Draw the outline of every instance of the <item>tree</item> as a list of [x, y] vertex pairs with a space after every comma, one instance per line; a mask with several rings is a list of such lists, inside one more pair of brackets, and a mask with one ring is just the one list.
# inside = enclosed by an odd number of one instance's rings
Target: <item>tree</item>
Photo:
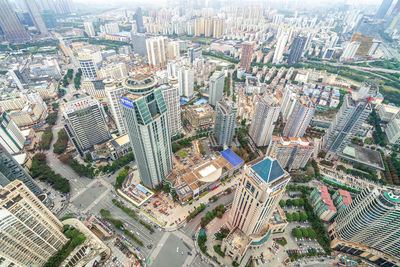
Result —
[[299, 206], [299, 199], [294, 199], [293, 201], [293, 205], [297, 207]]
[[300, 212], [300, 220], [302, 221], [306, 221], [308, 218], [307, 214], [304, 212]]
[[308, 238], [309, 238], [309, 232], [307, 228], [301, 228], [302, 236]]
[[297, 238], [302, 238], [302, 231], [296, 228], [295, 228], [293, 229], [292, 230], [292, 235]]
[[293, 216], [293, 220], [296, 221], [300, 221], [300, 217], [299, 213], [294, 213], [292, 214]]
[[246, 125], [246, 118], [245, 118], [241, 121], [241, 125], [244, 126]]
[[289, 199], [286, 201], [286, 206], [291, 207], [289, 206], [293, 206], [293, 200]]
[[280, 207], [284, 207], [286, 204], [285, 200], [281, 199], [279, 202]]
[[308, 229], [309, 238], [313, 238], [313, 239], [317, 237], [317, 235], [315, 231], [316, 230], [314, 230], [311, 228]]
[[299, 200], [299, 206], [304, 206], [304, 199], [302, 198], [300, 199]]
[[287, 222], [288, 221], [293, 221], [293, 217], [291, 213], [286, 213]]

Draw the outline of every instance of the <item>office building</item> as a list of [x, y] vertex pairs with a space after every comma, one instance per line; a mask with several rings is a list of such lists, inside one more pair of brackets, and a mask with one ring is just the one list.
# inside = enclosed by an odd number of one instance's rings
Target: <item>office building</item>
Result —
[[400, 194], [398, 189], [373, 187], [367, 187], [359, 194], [354, 198], [350, 205], [337, 215], [334, 223], [328, 228], [328, 232], [331, 239], [331, 246], [336, 252], [354, 255], [367, 260], [378, 266], [400, 266], [400, 238], [399, 234], [400, 224]]
[[382, 123], [388, 123], [392, 120], [399, 116], [400, 112], [400, 107], [397, 107], [393, 105], [381, 104], [376, 106], [375, 106], [377, 113]]
[[25, 137], [20, 130], [16, 124], [5, 111], [4, 112], [0, 106], [0, 145], [4, 147], [8, 153], [13, 154], [17, 153], [22, 150], [25, 141]]
[[343, 103], [341, 107], [336, 115], [323, 139], [323, 146], [326, 151], [333, 153], [342, 153], [344, 149], [351, 141], [357, 133], [373, 109], [370, 99], [357, 101], [353, 100], [351, 94], [344, 95]]
[[70, 138], [80, 155], [84, 156], [86, 152], [92, 149], [94, 145], [98, 145], [107, 141], [111, 138], [106, 123], [103, 109], [99, 102], [88, 96], [81, 96], [68, 102], [64, 115], [66, 121], [65, 128]]
[[0, 26], [3, 32], [5, 40], [14, 43], [22, 43], [30, 40], [30, 37], [21, 24], [16, 15], [9, 1], [10, 0], [0, 0]]
[[240, 262], [241, 258], [249, 247], [258, 247], [264, 244], [269, 238], [271, 234], [273, 226], [269, 223], [271, 218], [274, 213], [281, 198], [290, 179], [289, 174], [282, 169], [277, 160], [267, 157], [251, 166], [245, 166], [244, 171], [235, 194], [231, 210], [229, 211], [228, 224], [233, 231], [222, 242], [221, 250], [227, 255], [233, 258], [234, 261]]
[[63, 235], [63, 225], [51, 211], [19, 180], [15, 180], [4, 187], [0, 189], [0, 257], [2, 266], [43, 266], [49, 258], [62, 248], [68, 242], [68, 238]]
[[81, 68], [83, 77], [87, 79], [95, 79], [99, 77], [99, 71], [96, 63], [92, 55], [86, 54], [81, 54], [78, 59], [79, 60], [80, 68]]
[[278, 64], [282, 63], [283, 59], [283, 53], [287, 43], [288, 39], [288, 34], [284, 33], [281, 33], [281, 34], [278, 38], [276, 45], [275, 50], [273, 57], [272, 63], [274, 64]]
[[346, 46], [344, 50], [343, 49], [343, 53], [340, 58], [340, 61], [344, 61], [354, 59], [356, 58], [356, 53], [360, 46], [360, 42], [349, 42]]
[[235, 124], [237, 111], [237, 107], [235, 103], [226, 99], [219, 101], [218, 100], [215, 110], [214, 134], [218, 145], [223, 147], [224, 146], [230, 146], [233, 138], [235, 128]]
[[4, 187], [8, 185], [9, 183], [18, 179], [24, 183], [28, 187], [30, 191], [43, 200], [43, 192], [40, 188], [32, 178], [25, 170], [2, 145], [0, 145], [0, 186]]
[[93, 24], [93, 22], [87, 21], [85, 22], [84, 23], [84, 28], [86, 33], [89, 37], [93, 37], [97, 35], [96, 34]]
[[255, 144], [255, 145], [259, 147], [266, 146], [270, 143], [272, 137], [272, 133], [276, 124], [281, 109], [280, 108], [278, 100], [274, 97], [269, 95], [265, 95], [263, 99], [260, 95], [256, 105], [256, 109], [250, 124], [249, 135]]
[[194, 92], [194, 71], [192, 68], [184, 66], [184, 67], [179, 68], [177, 72], [178, 76], [179, 94], [184, 97], [188, 99], [189, 99], [193, 98]]
[[307, 41], [307, 37], [297, 36], [293, 40], [288, 58], [288, 64], [294, 64], [299, 63], [301, 58]]
[[281, 137], [273, 136], [267, 151], [266, 155], [272, 158], [276, 158], [282, 167], [283, 168], [289, 171], [293, 169], [301, 169], [305, 167], [310, 158], [314, 151], [314, 146], [308, 139], [304, 138], [293, 138]]
[[146, 40], [146, 46], [148, 57], [149, 65], [152, 67], [158, 67], [158, 68], [166, 66], [167, 62], [167, 47], [168, 39], [167, 37], [163, 37], [159, 36], [161, 37], [154, 37], [147, 39]]
[[127, 132], [126, 124], [123, 115], [122, 105], [120, 99], [122, 95], [126, 92], [125, 88], [117, 83], [113, 82], [112, 80], [108, 81], [106, 79], [104, 87], [106, 95], [110, 104], [111, 111], [119, 133], [121, 136], [126, 134]]
[[131, 32], [132, 47], [135, 54], [137, 54], [142, 57], [147, 55], [146, 38], [147, 37], [143, 34], [137, 34], [133, 32]]
[[203, 127], [211, 127], [214, 121], [214, 111], [212, 107], [208, 104], [206, 103], [201, 103], [203, 104], [195, 105], [188, 105], [186, 106], [183, 114], [184, 118], [188, 120], [191, 126], [195, 129]]
[[386, 15], [393, 2], [393, 0], [382, 0], [381, 4], [375, 15], [375, 18], [380, 19], [386, 18], [385, 17]]
[[74, 8], [72, 0], [56, 0], [52, 3], [50, 3], [51, 6], [53, 11], [58, 14], [69, 14], [73, 12]]
[[154, 188], [162, 184], [163, 180], [168, 176], [172, 169], [172, 153], [171, 142], [168, 119], [167, 107], [162, 94], [162, 89], [156, 88], [157, 80], [153, 77], [146, 74], [136, 74], [135, 76], [127, 78], [123, 84], [127, 92], [121, 99], [122, 103], [129, 136], [139, 171], [140, 177], [145, 187]]
[[215, 107], [217, 102], [221, 100], [223, 95], [224, 86], [225, 78], [224, 73], [221, 71], [215, 71], [211, 77], [210, 76], [209, 91], [209, 104]]
[[140, 7], [139, 6], [136, 10], [135, 19], [137, 28], [137, 32], [140, 33], [145, 33], [145, 28], [143, 22], [143, 18], [142, 11]]
[[303, 95], [303, 96], [296, 98], [292, 111], [288, 117], [283, 132], [283, 136], [288, 137], [302, 137], [306, 131], [311, 121], [315, 111], [315, 106], [313, 102], [307, 96]]
[[170, 135], [173, 136], [182, 132], [181, 112], [180, 105], [180, 97], [178, 83], [177, 79], [171, 79], [168, 85], [163, 85], [160, 87], [162, 92], [163, 97], [167, 107], [167, 114], [169, 125]]
[[46, 26], [40, 14], [39, 9], [36, 3], [36, 1], [28, 0], [24, 0], [24, 3], [33, 22], [37, 30], [43, 35], [48, 35], [48, 31]]
[[249, 72], [251, 64], [252, 56], [253, 43], [247, 42], [243, 43], [242, 43], [241, 47], [242, 47], [240, 63], [240, 68], [245, 69], [245, 72]]

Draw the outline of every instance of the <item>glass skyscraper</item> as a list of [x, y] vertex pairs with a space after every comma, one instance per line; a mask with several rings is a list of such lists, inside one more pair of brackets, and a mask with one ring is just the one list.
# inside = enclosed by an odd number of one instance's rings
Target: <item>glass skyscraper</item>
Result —
[[167, 107], [160, 88], [156, 88], [158, 81], [151, 76], [144, 74], [137, 74], [134, 76], [130, 77], [125, 80], [123, 85], [126, 89], [127, 93], [121, 97], [125, 119], [130, 140], [141, 179], [146, 187], [154, 188], [161, 184], [172, 170], [172, 155], [171, 142], [167, 112]]

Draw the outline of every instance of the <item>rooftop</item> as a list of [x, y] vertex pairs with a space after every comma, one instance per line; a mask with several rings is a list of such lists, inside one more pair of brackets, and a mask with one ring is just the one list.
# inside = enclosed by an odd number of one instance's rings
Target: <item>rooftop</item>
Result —
[[381, 154], [377, 151], [366, 148], [352, 144], [346, 146], [343, 151], [340, 155], [342, 157], [352, 160], [379, 170], [384, 170], [383, 160], [382, 162]]
[[221, 152], [222, 157], [224, 157], [231, 165], [235, 167], [243, 163], [244, 161], [231, 150], [229, 149], [227, 149]]
[[257, 174], [259, 177], [263, 179], [266, 183], [270, 183], [284, 175], [284, 171], [277, 160], [268, 157], [263, 160], [259, 162], [252, 166], [251, 167]]

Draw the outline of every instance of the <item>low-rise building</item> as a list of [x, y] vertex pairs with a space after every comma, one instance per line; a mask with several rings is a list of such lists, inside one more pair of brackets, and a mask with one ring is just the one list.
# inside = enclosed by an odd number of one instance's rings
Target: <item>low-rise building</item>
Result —
[[184, 170], [179, 172], [175, 171], [168, 176], [166, 182], [170, 184], [172, 189], [176, 192], [181, 203], [185, 203], [191, 199], [197, 199], [202, 192], [207, 190], [211, 190], [219, 185], [220, 181], [225, 179], [231, 176], [240, 169], [244, 162], [242, 159], [229, 149], [226, 149], [216, 158], [202, 164], [191, 169]]
[[390, 144], [395, 145], [399, 145], [400, 143], [400, 119], [394, 118], [388, 124], [385, 130], [386, 135], [388, 140]]
[[184, 114], [185, 118], [189, 121], [193, 128], [198, 128], [212, 125], [214, 121], [214, 111], [210, 105], [206, 103], [202, 103], [204, 104], [196, 105], [189, 105], [186, 109]]

